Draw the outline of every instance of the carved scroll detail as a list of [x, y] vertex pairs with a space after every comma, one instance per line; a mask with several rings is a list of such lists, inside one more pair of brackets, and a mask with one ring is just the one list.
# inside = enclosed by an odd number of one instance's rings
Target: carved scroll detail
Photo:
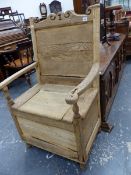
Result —
[[61, 12], [59, 12], [56, 14], [52, 13], [44, 20], [45, 19], [35, 22], [34, 23], [34, 27], [35, 29], [44, 28], [53, 27], [55, 26], [66, 25], [70, 24], [69, 25], [77, 24], [86, 23], [91, 20], [93, 20], [93, 16], [92, 14], [93, 10], [91, 8], [87, 10], [87, 14], [81, 15], [77, 14], [73, 11], [66, 11], [65, 13]]
[[91, 10], [90, 8], [87, 8], [86, 13], [88, 15], [90, 15], [92, 11]]
[[72, 12], [69, 11], [65, 12], [64, 16], [65, 18], [69, 18], [71, 14], [71, 13]]
[[55, 19], [59, 20], [63, 20], [71, 17], [71, 13], [73, 16], [73, 12], [69, 11], [65, 12], [66, 13], [59, 12], [56, 14], [53, 13], [49, 15], [47, 19], [50, 20], [57, 20]]
[[47, 18], [50, 18], [50, 20], [55, 20], [56, 18], [56, 14], [52, 14]]

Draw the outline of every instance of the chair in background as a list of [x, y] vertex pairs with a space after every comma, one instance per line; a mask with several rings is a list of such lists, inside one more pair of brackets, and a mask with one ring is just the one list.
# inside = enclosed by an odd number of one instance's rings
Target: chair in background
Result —
[[[32, 43], [31, 41], [28, 41], [24, 42], [17, 44], [17, 52], [14, 52], [7, 54], [4, 55], [5, 61], [6, 59], [7, 64], [4, 65], [4, 67], [7, 73], [7, 76], [9, 76], [14, 73], [33, 63], [33, 54]], [[30, 72], [29, 72], [24, 75], [29, 85], [31, 86], [30, 76]]]
[[7, 15], [9, 16], [12, 12], [12, 11], [11, 7], [2, 7], [4, 8], [0, 8], [0, 16], [4, 17], [3, 18]]
[[15, 12], [13, 12], [11, 7], [2, 7], [4, 8], [0, 8], [0, 19], [3, 19], [1, 18], [6, 19], [6, 18], [9, 19], [9, 16], [12, 14], [17, 13], [17, 11]]
[[62, 9], [61, 2], [60, 2], [56, 0], [53, 1], [49, 4], [50, 12], [53, 13], [57, 14], [58, 12], [62, 12]]
[[125, 51], [126, 49], [126, 54], [127, 56], [131, 55], [131, 48], [130, 50], [131, 46], [131, 15], [130, 11], [126, 11], [123, 9], [119, 9], [121, 10], [116, 10], [115, 14], [116, 26], [116, 32], [118, 32], [123, 33], [127, 35], [126, 43], [126, 47]]
[[116, 10], [115, 13], [115, 21], [120, 22], [118, 21], [122, 21], [122, 19], [125, 19], [126, 15], [126, 11], [123, 9], [119, 9], [121, 10]]
[[15, 23], [20, 27], [22, 27], [24, 24], [25, 17], [24, 13], [18, 13], [18, 11], [11, 13], [9, 16], [10, 19], [14, 21], [14, 23]]
[[[31, 18], [31, 27], [34, 52], [36, 63], [30, 65], [4, 81], [0, 85], [0, 89], [2, 89], [6, 97], [9, 107], [17, 128], [22, 139], [28, 144], [33, 145], [75, 161], [83, 165], [85, 164], [94, 141], [101, 125], [101, 121], [99, 99], [99, 83], [100, 41], [100, 10], [99, 5], [90, 6], [88, 17], [87, 15], [78, 15], [71, 11], [65, 13], [51, 14], [47, 19], [36, 23]], [[33, 87], [15, 100], [10, 97], [7, 86], [12, 81], [33, 68], [36, 67], [37, 72], [38, 84]]]

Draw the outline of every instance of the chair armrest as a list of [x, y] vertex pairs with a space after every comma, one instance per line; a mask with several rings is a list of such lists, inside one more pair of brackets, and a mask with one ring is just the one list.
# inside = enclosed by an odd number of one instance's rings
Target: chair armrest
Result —
[[32, 69], [37, 66], [37, 62], [33, 63], [30, 65], [17, 72], [3, 81], [3, 82], [0, 83], [0, 90], [6, 87], [7, 86], [16, 79], [22, 75], [26, 73]]
[[99, 63], [95, 63], [92, 67], [90, 71], [84, 80], [70, 92], [65, 100], [66, 100], [67, 104], [76, 104], [78, 100], [80, 95], [85, 92], [92, 83], [94, 79], [98, 76], [99, 72]]

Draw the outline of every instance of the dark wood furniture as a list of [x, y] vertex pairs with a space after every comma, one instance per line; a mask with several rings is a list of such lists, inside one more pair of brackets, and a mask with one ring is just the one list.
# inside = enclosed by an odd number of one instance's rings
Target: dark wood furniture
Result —
[[107, 123], [106, 123], [109, 112], [115, 96], [116, 94], [120, 79], [123, 71], [125, 59], [126, 59], [125, 46], [126, 35], [122, 34], [121, 33], [120, 40], [121, 41], [113, 41], [111, 42], [111, 46], [105, 45], [101, 45], [101, 49], [100, 53], [101, 57], [100, 70], [100, 93], [101, 101], [100, 99], [101, 104], [101, 108], [102, 124], [102, 129], [109, 131], [111, 130], [111, 126]]
[[[10, 19], [19, 26], [22, 27], [24, 26], [25, 17], [24, 13], [18, 13], [17, 9], [16, 11], [12, 11], [11, 7], [3, 7], [5, 8], [0, 8], [0, 21], [6, 20], [6, 19]], [[6, 15], [6, 18], [5, 17]]]
[[0, 16], [4, 17], [3, 18], [7, 15], [11, 14], [12, 12], [12, 11], [11, 7], [2, 7], [4, 8], [0, 8]]
[[0, 82], [4, 80], [4, 78], [1, 68], [0, 71]]
[[[78, 15], [71, 11], [65, 14], [61, 13], [62, 18], [59, 18], [60, 14], [55, 15], [51, 15], [45, 20], [35, 23], [33, 19], [31, 21], [31, 26], [33, 43], [36, 62], [30, 65], [4, 81], [0, 84], [0, 88], [4, 93], [6, 99], [11, 113], [19, 133], [25, 143], [36, 146], [45, 150], [49, 151], [80, 163], [81, 167], [84, 166], [89, 156], [89, 153], [101, 125], [99, 98], [99, 64], [100, 60], [99, 49], [99, 29], [100, 31], [99, 22], [99, 7], [97, 5], [90, 9], [91, 13], [88, 17], [89, 21], [83, 21], [83, 18], [87, 17], [87, 15]], [[7, 86], [13, 81], [27, 71], [28, 71], [34, 67], [36, 67], [38, 82], [36, 85], [14, 100], [10, 96]], [[92, 27], [96, 24], [96, 28]], [[55, 19], [51, 16], [56, 17]]]
[[96, 3], [99, 3], [99, 0], [73, 0], [74, 7], [74, 11], [79, 14], [83, 14], [86, 12], [87, 6], [88, 8], [91, 4], [92, 5]]
[[[7, 19], [7, 15], [9, 20], [10, 16], [10, 15], [18, 13], [17, 11], [13, 12], [11, 7], [2, 7], [4, 8], [0, 8], [0, 17], [1, 21], [3, 19], [5, 19], [5, 15]], [[14, 16], [13, 19], [14, 21]]]
[[122, 33], [126, 35], [126, 37], [128, 37], [129, 27], [129, 21], [127, 20], [123, 21], [120, 21], [115, 23], [116, 28], [115, 29], [116, 32], [118, 33]]
[[15, 23], [19, 26], [23, 26], [24, 24], [25, 17], [24, 13], [18, 13], [18, 11], [15, 12], [10, 14], [9, 17], [10, 19], [14, 21], [14, 23]]
[[11, 50], [15, 48], [17, 43], [22, 42], [28, 40], [28, 39], [26, 35], [22, 29], [17, 26], [16, 25], [12, 20], [4, 20], [0, 22], [0, 53], [5, 51], [5, 52], [9, 50]]
[[8, 19], [9, 20], [4, 20], [0, 21], [0, 70], [2, 70], [1, 72], [3, 73], [3, 77], [6, 78], [4, 67], [4, 64], [6, 64], [6, 61], [4, 59], [3, 54], [9, 53], [13, 51], [16, 51], [17, 47], [17, 44], [22, 42], [27, 41], [29, 40], [27, 36], [23, 30], [17, 26], [16, 25], [12, 20]]
[[49, 4], [50, 12], [53, 13], [57, 14], [58, 12], [62, 12], [62, 9], [61, 2], [60, 2], [56, 0], [53, 1]]
[[80, 14], [82, 14], [82, 9], [81, 0], [73, 0], [74, 8], [75, 13]]
[[131, 56], [131, 11], [127, 11], [129, 12], [126, 12], [126, 18], [128, 19], [129, 23], [129, 31], [127, 40], [126, 45], [127, 54], [126, 52], [127, 56]]
[[[33, 59], [33, 53], [32, 42], [30, 41], [24, 41], [26, 42], [18, 43], [17, 46], [17, 51], [14, 53], [13, 51], [9, 53], [6, 53], [3, 55], [5, 59], [7, 62], [6, 66], [5, 64], [4, 67], [5, 68], [7, 75], [7, 77], [29, 65], [33, 63], [34, 62]], [[29, 85], [31, 86], [30, 76], [30, 72], [27, 72], [24, 76], [26, 79]]]
[[126, 44], [126, 50], [127, 50], [126, 54], [127, 56], [131, 56], [131, 32], [128, 36]]
[[115, 24], [115, 32], [120, 33], [121, 33], [120, 40], [121, 41], [117, 41], [111, 42], [111, 46], [101, 46], [101, 64], [100, 75], [101, 73], [100, 80], [100, 86], [101, 102], [101, 106], [102, 124], [102, 128], [107, 131], [111, 131], [111, 125], [107, 124], [107, 120], [109, 111], [110, 111], [112, 103], [116, 94], [119, 83], [122, 73], [124, 67], [124, 63], [126, 56], [126, 47], [128, 34], [129, 24], [130, 23], [126, 20], [122, 20], [124, 21], [116, 21]]
[[99, 0], [82, 0], [82, 12], [85, 13], [88, 7], [97, 3], [99, 3]]
[[131, 54], [131, 18], [130, 11], [126, 11], [123, 9], [119, 10], [115, 12], [116, 28], [116, 31], [119, 32], [126, 33], [127, 37], [126, 42], [126, 56], [130, 56]]

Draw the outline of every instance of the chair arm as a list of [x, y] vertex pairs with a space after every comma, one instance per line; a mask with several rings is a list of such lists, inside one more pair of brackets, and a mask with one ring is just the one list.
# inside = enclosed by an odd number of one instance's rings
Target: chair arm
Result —
[[84, 80], [69, 93], [65, 100], [66, 100], [67, 104], [76, 104], [78, 100], [80, 95], [86, 91], [92, 83], [94, 79], [98, 76], [99, 72], [99, 64], [97, 63], [95, 63], [92, 67], [90, 71]]
[[0, 90], [1, 90], [7, 86], [16, 79], [22, 75], [26, 73], [32, 69], [37, 66], [37, 62], [35, 62], [30, 65], [22, 69], [11, 76], [6, 79], [0, 83]]

